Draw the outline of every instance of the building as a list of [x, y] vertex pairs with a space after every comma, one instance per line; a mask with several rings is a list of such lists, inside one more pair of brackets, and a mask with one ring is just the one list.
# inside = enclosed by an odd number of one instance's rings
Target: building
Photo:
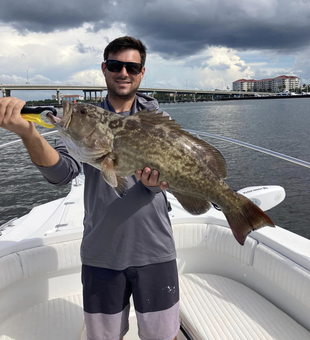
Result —
[[233, 91], [237, 91], [254, 92], [254, 91], [261, 92], [280, 92], [284, 90], [291, 90], [295, 91], [300, 88], [300, 78], [293, 76], [289, 76], [283, 75], [275, 78], [263, 79], [259, 80], [249, 79], [240, 79], [234, 82], [233, 83]]
[[84, 97], [79, 95], [64, 95], [62, 98], [63, 101], [77, 102], [75, 101], [79, 100], [84, 100]]
[[251, 79], [240, 79], [234, 82], [233, 83], [233, 91], [243, 91], [248, 92], [248, 91], [252, 92], [254, 91], [255, 83], [258, 81]]
[[287, 76], [283, 75], [276, 78], [275, 77], [274, 84], [275, 91], [273, 92], [278, 92], [284, 90], [291, 90], [295, 91], [296, 89], [300, 88], [300, 78], [292, 76]]

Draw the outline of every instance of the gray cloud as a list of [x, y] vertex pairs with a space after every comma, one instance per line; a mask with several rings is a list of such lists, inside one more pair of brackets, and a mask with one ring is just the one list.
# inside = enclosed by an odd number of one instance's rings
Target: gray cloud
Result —
[[[11, 25], [22, 34], [27, 34], [27, 32], [52, 32], [56, 30], [64, 30], [79, 27], [88, 22], [93, 23], [100, 22], [108, 16], [109, 12], [104, 8], [111, 8], [112, 0], [93, 0], [90, 2], [78, 0], [56, 0], [52, 1], [32, 0], [15, 1], [7, 0], [1, 0], [0, 22]], [[105, 27], [110, 27], [110, 23], [106, 21]]]
[[164, 54], [171, 55], [187, 55], [211, 45], [216, 46], [224, 46], [239, 49], [272, 49], [281, 50], [286, 52], [291, 49], [301, 49], [310, 43], [309, 27], [310, 5], [308, 1], [298, 1], [290, 2], [286, 0], [279, 2], [270, 2], [267, 7], [265, 2], [256, 2], [257, 9], [250, 10], [255, 2], [229, 0], [231, 1], [189, 1], [168, 2], [167, 6], [160, 6], [158, 0], [152, 8], [152, 15], [145, 16], [139, 20], [138, 15], [134, 12], [127, 24], [135, 34], [142, 32], [147, 38], [151, 48]]
[[244, 72], [247, 68], [248, 70], [248, 66], [246, 65], [241, 64], [243, 63], [235, 63], [235, 65], [239, 67], [241, 73], [242, 72]]
[[79, 53], [84, 54], [92, 52], [100, 52], [98, 53], [102, 52], [101, 50], [93, 46], [85, 46], [82, 42], [78, 41], [77, 45], [75, 46], [75, 50]]
[[25, 0], [17, 3], [10, 0], [1, 0], [0, 22], [11, 25], [23, 35], [29, 31], [42, 32], [51, 32], [55, 30], [63, 30], [82, 26], [85, 22], [90, 24], [89, 30], [97, 31], [103, 28], [109, 27], [114, 23], [125, 24], [129, 34], [138, 37], [148, 45], [149, 51], [158, 53], [167, 58], [181, 57], [195, 54], [209, 46], [224, 46], [241, 50], [266, 49], [287, 52], [292, 50], [297, 51], [309, 46], [310, 42], [309, 26], [310, 18], [310, 2], [306, 0], [259, 1], [221, 0], [191, 0], [130, 0], [94, 0], [90, 2], [75, 0], [44, 2], [40, 0]]
[[205, 68], [208, 66], [208, 62], [211, 58], [211, 56], [196, 56], [198, 57], [193, 57], [186, 59], [185, 58], [184, 66], [187, 67], [192, 67]]

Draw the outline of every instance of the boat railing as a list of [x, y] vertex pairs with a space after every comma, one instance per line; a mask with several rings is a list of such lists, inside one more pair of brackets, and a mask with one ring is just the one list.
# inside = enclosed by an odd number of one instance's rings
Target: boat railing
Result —
[[[22, 142], [22, 139], [17, 139], [12, 141], [11, 141], [0, 145], [0, 149], [3, 148], [8, 147], [15, 144]], [[55, 130], [52, 130], [54, 131], [50, 131], [45, 133], [40, 134], [43, 136], [45, 136], [57, 133], [59, 131]]]
[[0, 236], [2, 235], [2, 231], [3, 231], [7, 228], [12, 227], [14, 226], [13, 222], [18, 219], [18, 217], [14, 217], [14, 218], [5, 223], [0, 226]]
[[218, 135], [205, 132], [198, 131], [186, 129], [191, 134], [195, 135], [199, 138], [201, 138], [201, 136], [208, 137], [221, 140], [230, 143], [234, 144], [251, 149], [255, 150], [259, 152], [267, 154], [271, 156], [285, 160], [289, 162], [297, 164], [304, 167], [310, 168], [310, 163], [306, 161], [295, 158], [278, 152], [248, 143], [230, 138]]

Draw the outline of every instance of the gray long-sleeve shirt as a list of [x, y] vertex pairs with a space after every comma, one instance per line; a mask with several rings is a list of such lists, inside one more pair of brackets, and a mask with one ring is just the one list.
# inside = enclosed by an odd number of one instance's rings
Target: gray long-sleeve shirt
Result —
[[[146, 187], [134, 176], [128, 177], [129, 190], [123, 198], [119, 198], [114, 191], [104, 180], [100, 171], [85, 162], [83, 166], [85, 177], [84, 202], [85, 213], [84, 218], [84, 231], [81, 249], [81, 257], [82, 263], [87, 265], [121, 270], [131, 266], [143, 266], [149, 264], [169, 261], [175, 259], [176, 255], [172, 231], [167, 209], [167, 202], [165, 193], [161, 191], [159, 187]], [[70, 155], [61, 141], [55, 148], [59, 152], [60, 160], [52, 167], [37, 167], [48, 181], [56, 185], [62, 185], [67, 183], [80, 173], [81, 165]], [[120, 113], [124, 115], [130, 115], [145, 108], [160, 111], [157, 101], [138, 92], [131, 111]], [[100, 105], [105, 109], [114, 111], [107, 99]]]

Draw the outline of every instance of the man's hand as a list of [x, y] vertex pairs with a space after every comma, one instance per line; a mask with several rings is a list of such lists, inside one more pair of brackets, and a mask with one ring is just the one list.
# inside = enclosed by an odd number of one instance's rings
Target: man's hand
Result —
[[0, 128], [6, 129], [15, 133], [21, 137], [28, 151], [33, 163], [40, 166], [47, 167], [55, 165], [59, 160], [59, 154], [39, 133], [36, 129], [33, 122], [29, 122], [22, 117], [21, 110], [26, 103], [22, 100], [11, 97], [0, 98]]
[[153, 187], [160, 186], [161, 190], [167, 190], [169, 186], [168, 183], [163, 181], [159, 183], [158, 180], [159, 176], [159, 172], [156, 170], [152, 170], [148, 167], [145, 167], [144, 170], [137, 170], [135, 173], [136, 177], [146, 186], [149, 187]]
[[21, 110], [25, 104], [25, 101], [12, 97], [4, 97], [0, 99], [0, 127], [4, 128], [17, 134], [21, 137], [25, 136], [34, 129], [33, 123], [29, 122], [22, 118], [21, 114]]

